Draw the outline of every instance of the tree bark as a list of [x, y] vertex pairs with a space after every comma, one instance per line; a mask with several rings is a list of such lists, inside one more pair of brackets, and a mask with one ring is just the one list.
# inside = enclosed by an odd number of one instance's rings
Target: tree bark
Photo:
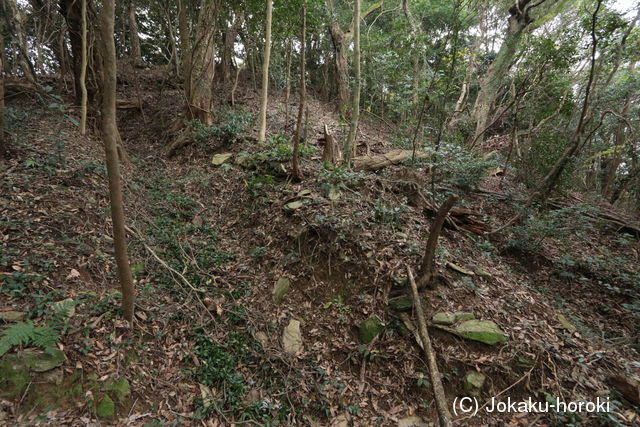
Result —
[[300, 163], [299, 148], [302, 131], [302, 123], [306, 94], [306, 71], [305, 67], [306, 63], [305, 53], [306, 43], [306, 0], [304, 0], [302, 8], [301, 46], [300, 55], [300, 93], [298, 114], [295, 135], [293, 140], [292, 173], [294, 178], [299, 181], [303, 179]]
[[455, 195], [450, 195], [438, 210], [434, 222], [431, 227], [426, 247], [425, 254], [422, 261], [420, 270], [418, 274], [417, 283], [419, 289], [422, 289], [431, 286], [435, 275], [435, 253], [439, 237], [448, 213], [451, 209], [459, 197]]
[[81, 110], [80, 133], [84, 136], [86, 132], [87, 114], [87, 108], [88, 96], [86, 82], [87, 60], [87, 0], [81, 0], [81, 46], [82, 50], [81, 55], [81, 60], [80, 77], [79, 81], [81, 90], [81, 105], [80, 103]]
[[[4, 87], [5, 72], [4, 71], [4, 37], [1, 35], [4, 34], [4, 22], [0, 18], [0, 158], [6, 157], [9, 149], [8, 143], [9, 139], [5, 135], [5, 116]], [[0, 11], [4, 8], [0, 5]]]
[[355, 0], [354, 5], [354, 34], [353, 38], [354, 42], [354, 69], [355, 77], [353, 95], [351, 114], [351, 124], [348, 136], [343, 149], [345, 163], [348, 169], [351, 167], [351, 158], [355, 157], [357, 146], [357, 134], [359, 117], [360, 103], [360, 87], [361, 83], [360, 60], [360, 23], [361, 13], [360, 8], [361, 0]]
[[262, 81], [261, 95], [260, 116], [259, 134], [258, 141], [264, 141], [266, 137], [266, 118], [268, 98], [269, 72], [269, 68], [271, 45], [272, 8], [273, 0], [266, 0], [266, 12], [265, 35], [265, 39], [263, 60]]
[[130, 38], [130, 58], [134, 67], [142, 65], [141, 47], [136, 16], [135, 0], [131, 0], [128, 7], [128, 26]]
[[132, 326], [134, 307], [134, 290], [132, 276], [128, 258], [125, 228], [125, 221], [117, 147], [118, 134], [116, 120], [116, 56], [114, 38], [114, 28], [115, 0], [103, 0], [100, 47], [102, 52], [103, 64], [102, 77], [102, 129], [108, 176], [116, 263], [122, 294], [122, 305], [124, 317]]
[[211, 126], [213, 122], [213, 83], [215, 72], [215, 47], [216, 21], [220, 0], [203, 0], [198, 18], [195, 43], [191, 51], [189, 64], [185, 73], [185, 92], [187, 100], [187, 116], [191, 119], [197, 119], [206, 126]]

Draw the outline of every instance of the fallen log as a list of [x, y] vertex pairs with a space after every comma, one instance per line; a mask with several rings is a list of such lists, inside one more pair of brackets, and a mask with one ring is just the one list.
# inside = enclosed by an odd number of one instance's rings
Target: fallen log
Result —
[[[382, 169], [390, 165], [398, 164], [412, 157], [414, 152], [411, 150], [394, 150], [383, 154], [370, 156], [370, 155], [354, 157], [352, 160], [352, 165], [355, 170], [366, 171], [374, 171]], [[415, 158], [426, 158], [430, 154], [419, 151], [415, 153]]]

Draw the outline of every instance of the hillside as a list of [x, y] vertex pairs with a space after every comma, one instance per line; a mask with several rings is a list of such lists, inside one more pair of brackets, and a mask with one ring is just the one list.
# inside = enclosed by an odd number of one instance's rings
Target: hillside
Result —
[[[234, 107], [219, 105], [215, 124], [167, 133], [168, 124], [182, 120], [181, 90], [165, 79], [161, 66], [144, 70], [123, 70], [118, 83], [118, 124], [130, 161], [122, 166], [131, 263], [137, 293], [134, 328], [129, 329], [121, 317], [119, 286], [114, 265], [104, 153], [96, 128], [86, 138], [78, 135], [71, 98], [54, 107], [35, 92], [9, 94], [8, 103], [14, 148], [2, 167], [1, 223], [2, 327], [26, 321], [54, 340], [44, 373], [24, 368], [26, 349], [40, 346], [26, 340], [0, 360], [1, 394], [0, 423], [10, 425], [38, 422], [51, 424], [212, 425], [250, 424], [291, 425], [410, 425], [420, 419], [431, 425], [437, 416], [425, 357], [408, 327], [416, 323], [405, 271], [419, 266], [436, 208], [451, 192], [461, 196], [437, 244], [436, 265], [442, 279], [421, 295], [447, 399], [476, 394], [482, 399], [592, 401], [609, 398], [611, 413], [480, 413], [454, 416], [461, 425], [632, 424], [640, 422], [636, 379], [640, 374], [640, 242], [635, 218], [577, 192], [556, 197], [542, 216], [531, 217], [502, 233], [488, 234], [520, 211], [526, 192], [512, 167], [503, 172], [507, 147], [498, 138], [488, 139], [494, 154], [485, 157], [445, 144], [425, 159], [410, 160], [375, 171], [357, 171], [323, 166], [324, 126], [340, 141], [347, 135], [332, 104], [311, 96], [302, 151], [302, 182], [289, 179], [290, 138], [297, 109], [293, 101], [287, 123], [283, 93], [271, 93], [266, 143], [257, 143], [258, 96], [248, 83], [241, 82]], [[397, 125], [363, 113], [357, 140], [359, 155], [374, 155], [411, 147], [397, 137]], [[494, 322], [507, 340], [490, 345], [450, 333], [462, 321], [451, 313], [471, 313], [475, 319]], [[373, 318], [372, 340], [364, 344], [360, 324]], [[187, 143], [167, 157], [167, 147], [190, 131]]]

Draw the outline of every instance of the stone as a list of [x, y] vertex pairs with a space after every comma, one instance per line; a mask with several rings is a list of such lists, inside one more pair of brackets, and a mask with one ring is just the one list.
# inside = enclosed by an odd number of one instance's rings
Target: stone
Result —
[[569, 332], [573, 334], [577, 331], [576, 327], [563, 315], [558, 313], [557, 318], [562, 327], [569, 331]]
[[474, 272], [466, 269], [455, 264], [451, 262], [447, 262], [447, 266], [455, 271], [456, 271], [462, 274], [470, 276], [474, 276], [475, 274]]
[[100, 394], [96, 396], [96, 414], [98, 418], [109, 419], [113, 418], [115, 415], [115, 404], [111, 398], [106, 394]]
[[63, 373], [62, 368], [55, 368], [55, 369], [39, 374], [37, 382], [50, 384], [61, 385], [64, 377]]
[[362, 322], [359, 326], [359, 337], [361, 341], [365, 344], [369, 344], [372, 340], [382, 332], [384, 326], [380, 320], [376, 317], [372, 317]]
[[298, 354], [302, 349], [302, 342], [300, 328], [300, 321], [293, 319], [291, 319], [287, 327], [285, 327], [282, 338], [283, 343], [283, 347], [286, 352], [290, 354]]
[[339, 200], [341, 196], [341, 192], [334, 186], [332, 185], [329, 190], [328, 193], [328, 197], [330, 200], [335, 202], [335, 201]]
[[421, 417], [417, 416], [413, 415], [415, 416], [410, 416], [403, 418], [399, 420], [397, 426], [400, 427], [425, 427], [429, 426]]
[[432, 318], [432, 322], [435, 324], [446, 325], [451, 325], [455, 323], [456, 323], [456, 315], [452, 313], [441, 312], [437, 312]]
[[483, 269], [479, 267], [476, 267], [474, 270], [475, 274], [483, 278], [488, 279], [492, 278], [492, 275], [488, 271]]
[[7, 322], [16, 322], [24, 320], [26, 318], [26, 314], [25, 312], [15, 311], [3, 311], [5, 312], [0, 312], [0, 320], [3, 320]]
[[475, 320], [476, 318], [474, 314], [473, 313], [463, 312], [456, 312], [455, 315], [454, 313], [456, 322], [466, 321], [471, 320]]
[[115, 379], [113, 378], [107, 380], [102, 390], [105, 391], [111, 392], [115, 397], [118, 402], [122, 403], [131, 393], [129, 381], [125, 378], [119, 378]]
[[290, 280], [285, 277], [280, 277], [274, 286], [273, 291], [273, 300], [276, 302], [280, 302], [283, 298], [285, 294], [289, 291], [290, 287]]
[[250, 154], [243, 152], [236, 154], [235, 160], [235, 164], [236, 164], [244, 168], [246, 168], [251, 167], [254, 162], [253, 163], [253, 158]]
[[233, 156], [233, 153], [222, 153], [213, 156], [212, 159], [211, 163], [215, 166], [219, 166], [226, 162], [228, 160]]
[[486, 379], [485, 375], [479, 372], [475, 371], [470, 371], [465, 375], [463, 383], [464, 385], [464, 390], [467, 395], [472, 396], [478, 397]]
[[51, 307], [56, 314], [64, 314], [64, 319], [67, 319], [75, 315], [75, 306], [76, 304], [73, 299], [69, 298], [53, 303]]
[[413, 307], [413, 301], [411, 297], [405, 296], [400, 296], [389, 301], [389, 309], [400, 312], [411, 311]]
[[507, 339], [505, 335], [493, 321], [483, 320], [468, 320], [457, 326], [455, 330], [461, 337], [491, 345], [506, 341]]
[[65, 355], [63, 351], [56, 349], [51, 349], [48, 354], [42, 351], [32, 350], [25, 350], [20, 352], [16, 355], [20, 363], [34, 372], [45, 372], [60, 366], [65, 362]]
[[0, 363], [0, 398], [9, 400], [21, 397], [30, 381], [31, 380], [30, 375], [26, 367], [19, 363], [17, 363], [13, 360], [5, 360]]
[[304, 201], [302, 200], [295, 200], [284, 205], [283, 208], [284, 210], [289, 211], [293, 211], [303, 206], [304, 205]]

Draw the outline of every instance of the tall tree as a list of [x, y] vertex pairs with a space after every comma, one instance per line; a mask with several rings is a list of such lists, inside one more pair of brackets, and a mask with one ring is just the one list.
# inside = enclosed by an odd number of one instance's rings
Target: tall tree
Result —
[[130, 41], [130, 58], [134, 66], [138, 66], [142, 64], [141, 48], [138, 27], [136, 16], [135, 0], [130, 0], [128, 7], [128, 22]]
[[361, 0], [354, 0], [354, 34], [353, 38], [354, 44], [354, 72], [355, 76], [353, 94], [351, 116], [351, 122], [348, 136], [343, 150], [345, 163], [350, 168], [351, 159], [354, 155], [357, 147], [356, 140], [359, 120], [360, 100], [361, 73], [360, 66], [360, 23], [361, 15], [360, 6]]
[[[4, 67], [4, 22], [0, 18], [0, 158], [5, 156], [8, 150], [8, 138], [5, 137], [5, 120], [4, 116], [5, 112], [4, 93], [4, 74], [5, 76]], [[0, 12], [4, 11], [4, 5], [0, 3]]]
[[122, 305], [124, 316], [131, 326], [133, 320], [134, 304], [134, 291], [132, 275], [129, 262], [125, 229], [125, 220], [117, 145], [117, 141], [119, 137], [116, 121], [116, 53], [114, 39], [115, 0], [103, 0], [103, 7], [101, 13], [101, 34], [100, 47], [103, 59], [102, 80], [102, 129], [109, 184], [110, 201], [116, 263], [122, 294]]
[[85, 135], [86, 131], [87, 115], [87, 108], [88, 96], [86, 83], [87, 59], [87, 0], [81, 0], [81, 45], [82, 46], [81, 59], [80, 80], [79, 80], [81, 91], [81, 112], [80, 131], [81, 135]]
[[262, 79], [261, 98], [260, 113], [259, 136], [259, 141], [264, 141], [266, 136], [266, 117], [268, 97], [269, 73], [269, 67], [271, 47], [272, 8], [272, 0], [266, 0], [266, 11], [265, 34], [265, 39], [263, 61]]
[[185, 88], [185, 93], [187, 101], [187, 114], [190, 119], [197, 119], [206, 126], [213, 125], [213, 84], [215, 73], [215, 42], [217, 15], [219, 8], [220, 0], [202, 0], [197, 24], [195, 42], [187, 58], [188, 62], [184, 68]]
[[[338, 21], [338, 14], [333, 0], [325, 0], [329, 11], [329, 29], [334, 49], [335, 75], [335, 80], [337, 91], [338, 112], [342, 118], [346, 118], [347, 112], [349, 108], [349, 74], [347, 54], [354, 35], [355, 19], [354, 16], [347, 30], [343, 30]], [[381, 1], [374, 4], [367, 9], [361, 18], [364, 19], [370, 14], [382, 6], [383, 2]]]
[[299, 147], [302, 133], [303, 121], [303, 114], [305, 106], [306, 90], [306, 57], [305, 53], [306, 43], [306, 0], [303, 0], [302, 15], [301, 37], [300, 58], [300, 93], [298, 114], [295, 135], [293, 141], [293, 148], [292, 163], [293, 175], [295, 179], [299, 180], [303, 179], [300, 164]]
[[[509, 9], [509, 15], [506, 32], [499, 50], [495, 58], [480, 83], [480, 87], [472, 113], [472, 119], [476, 125], [475, 132], [471, 141], [478, 141], [486, 131], [494, 105], [504, 78], [511, 67], [526, 28], [530, 28], [534, 20], [531, 15], [534, 9], [542, 7], [545, 3], [550, 4], [555, 0], [517, 0]], [[549, 14], [536, 26], [550, 18], [554, 14]]]

